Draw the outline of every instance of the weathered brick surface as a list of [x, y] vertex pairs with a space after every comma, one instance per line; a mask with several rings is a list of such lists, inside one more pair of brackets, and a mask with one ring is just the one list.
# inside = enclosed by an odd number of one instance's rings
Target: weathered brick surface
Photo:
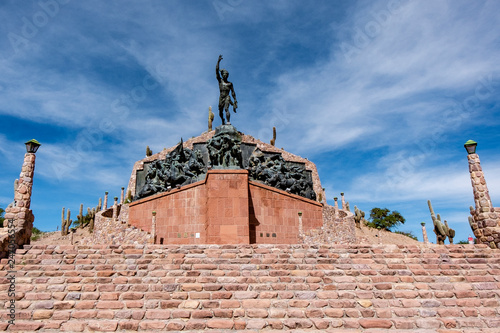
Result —
[[[64, 331], [73, 332], [98, 331], [105, 332], [138, 331], [250, 331], [284, 330], [293, 331], [364, 331], [371, 332], [394, 331], [443, 332], [498, 332], [500, 325], [500, 252], [484, 245], [414, 246], [376, 245], [372, 246], [350, 245], [313, 246], [303, 245], [205, 245], [195, 246], [127, 245], [118, 246], [32, 246], [17, 253], [16, 262], [25, 264], [16, 266], [16, 325], [8, 325], [6, 285], [2, 279], [0, 299], [1, 330], [52, 332]], [[0, 261], [0, 272], [5, 269], [7, 262]]]

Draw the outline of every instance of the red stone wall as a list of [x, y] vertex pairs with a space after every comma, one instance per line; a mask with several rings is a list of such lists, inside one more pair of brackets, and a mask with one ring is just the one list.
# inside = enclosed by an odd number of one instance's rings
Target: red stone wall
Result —
[[136, 227], [151, 233], [152, 231], [152, 212], [156, 210], [156, 244], [202, 244], [206, 243], [205, 223], [207, 206], [207, 190], [204, 180], [169, 192], [159, 194], [134, 202], [130, 204], [129, 223]]
[[322, 226], [322, 204], [260, 184], [249, 182], [247, 170], [210, 170], [205, 180], [170, 191], [139, 200], [130, 204], [129, 223], [148, 232], [152, 232], [152, 212], [156, 210], [156, 244], [236, 244], [263, 243], [280, 244], [295, 244], [299, 242], [299, 228], [298, 211], [303, 212], [303, 227], [304, 231]]
[[305, 232], [311, 229], [319, 228], [323, 225], [322, 208], [321, 204], [312, 200], [309, 200], [293, 194], [289, 194], [285, 192], [259, 183], [251, 182], [249, 186], [250, 194], [250, 223], [252, 234], [255, 229], [255, 238], [253, 243], [262, 244], [294, 244], [298, 243], [299, 229], [299, 220], [298, 213], [302, 212], [302, 217], [303, 231]]
[[244, 170], [212, 170], [207, 175], [207, 214], [206, 218], [207, 228], [207, 243], [212, 244], [249, 244], [249, 224], [248, 171]]

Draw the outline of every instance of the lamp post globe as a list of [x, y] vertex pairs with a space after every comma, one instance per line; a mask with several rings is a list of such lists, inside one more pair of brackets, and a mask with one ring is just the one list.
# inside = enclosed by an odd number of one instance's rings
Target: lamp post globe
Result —
[[26, 142], [25, 141], [26, 149], [27, 153], [36, 153], [38, 149], [41, 145], [37, 140], [33, 139]]
[[464, 145], [465, 149], [467, 150], [468, 154], [475, 154], [477, 145], [477, 142], [476, 142], [472, 140], [468, 140]]

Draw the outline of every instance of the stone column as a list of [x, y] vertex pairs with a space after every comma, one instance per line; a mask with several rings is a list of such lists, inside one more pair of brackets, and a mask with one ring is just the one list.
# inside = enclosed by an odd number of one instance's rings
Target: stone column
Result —
[[334, 209], [335, 217], [338, 217], [339, 206], [338, 203], [338, 198], [336, 197], [334, 197]]
[[472, 229], [479, 243], [487, 244], [492, 248], [500, 248], [500, 220], [498, 212], [493, 206], [478, 155], [473, 153], [468, 155], [468, 159], [469, 169], [475, 204], [475, 208], [471, 207], [471, 212], [472, 218], [469, 222]]
[[[19, 246], [30, 243], [34, 219], [32, 212], [30, 209], [35, 163], [35, 153], [25, 153], [22, 169], [14, 192], [14, 202], [12, 206], [6, 208], [5, 213], [5, 225], [9, 219], [13, 219], [16, 232], [16, 241]], [[19, 233], [18, 230], [24, 230]]]
[[423, 241], [426, 244], [430, 243], [429, 242], [425, 226], [425, 222], [421, 222], [422, 227]]
[[114, 221], [116, 221], [118, 216], [117, 212], [118, 210], [118, 197], [114, 197], [113, 212], [113, 217], [112, 217]]
[[121, 187], [121, 193], [120, 200], [120, 204], [123, 204], [124, 200], [124, 187]]
[[484, 213], [488, 213], [492, 211], [493, 206], [490, 197], [489, 193], [478, 155], [474, 153], [468, 155], [469, 169], [473, 190], [476, 212], [477, 214]]
[[103, 210], [106, 210], [107, 209], [108, 197], [108, 193], [106, 190], [105, 194], [103, 208]]
[[303, 230], [302, 213], [303, 212], [298, 212], [299, 222], [299, 239], [302, 240], [303, 240], [304, 236]]
[[152, 235], [152, 243], [155, 244], [156, 242], [156, 211], [153, 211], [152, 214], [152, 227], [151, 231]]

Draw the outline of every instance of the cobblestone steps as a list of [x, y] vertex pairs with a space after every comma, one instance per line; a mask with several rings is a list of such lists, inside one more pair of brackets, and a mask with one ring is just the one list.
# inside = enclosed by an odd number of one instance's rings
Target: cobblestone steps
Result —
[[238, 331], [253, 332], [279, 330], [289, 331], [362, 332], [411, 331], [430, 332], [500, 332], [500, 251], [489, 249], [486, 245], [412, 246], [375, 245], [371, 246], [351, 245], [313, 246], [299, 245], [223, 245], [189, 246], [138, 245], [106, 246], [68, 246], [46, 245], [17, 250], [15, 279], [16, 316], [15, 325], [9, 325], [8, 260], [3, 258], [0, 264], [0, 330], [53, 332], [64, 331], [74, 332], [99, 331], [107, 332], [134, 331]]

